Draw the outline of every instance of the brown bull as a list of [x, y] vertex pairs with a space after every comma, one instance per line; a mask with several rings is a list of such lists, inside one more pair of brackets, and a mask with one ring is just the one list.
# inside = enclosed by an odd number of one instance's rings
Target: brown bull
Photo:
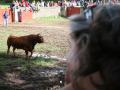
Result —
[[28, 52], [31, 52], [30, 58], [32, 56], [33, 52], [33, 50], [36, 44], [39, 43], [43, 43], [44, 41], [43, 37], [38, 34], [30, 34], [32, 35], [20, 36], [21, 37], [13, 36], [9, 36], [7, 40], [7, 45], [8, 47], [7, 54], [9, 54], [10, 48], [12, 45], [13, 49], [13, 53], [15, 56], [15, 50], [17, 49], [21, 49], [25, 50], [26, 56], [27, 59], [28, 57]]

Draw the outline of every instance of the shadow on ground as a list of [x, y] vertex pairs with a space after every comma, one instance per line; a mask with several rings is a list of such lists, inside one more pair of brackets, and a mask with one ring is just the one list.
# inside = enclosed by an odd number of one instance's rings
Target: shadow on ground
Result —
[[48, 90], [52, 88], [52, 90], [57, 90], [64, 86], [64, 75], [66, 64], [65, 62], [61, 62], [61, 61], [49, 58], [47, 59], [42, 57], [38, 57], [30, 59], [31, 60], [26, 60], [23, 56], [19, 56], [21, 55], [15, 57], [11, 54], [12, 55], [6, 55], [6, 53], [0, 53], [0, 90]]

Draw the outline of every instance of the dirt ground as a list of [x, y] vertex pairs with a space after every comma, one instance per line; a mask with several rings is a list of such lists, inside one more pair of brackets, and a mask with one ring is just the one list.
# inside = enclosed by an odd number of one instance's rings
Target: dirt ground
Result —
[[[64, 85], [64, 79], [65, 71], [65, 67], [61, 66], [53, 67], [44, 67], [40, 66], [36, 67], [32, 67], [29, 65], [27, 66], [27, 70], [21, 71], [21, 69], [19, 65], [14, 65], [10, 64], [12, 65], [8, 65], [9, 69], [7, 69], [7, 73], [4, 75], [2, 71], [0, 74], [0, 90], [60, 90]], [[58, 62], [60, 63], [56, 63], [59, 64], [66, 65], [66, 62]]]

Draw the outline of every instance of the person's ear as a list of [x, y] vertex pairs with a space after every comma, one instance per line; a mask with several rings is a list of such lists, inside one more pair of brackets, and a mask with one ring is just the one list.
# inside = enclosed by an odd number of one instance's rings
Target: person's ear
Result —
[[86, 48], [88, 45], [90, 41], [90, 37], [89, 33], [85, 33], [81, 34], [79, 38], [76, 43], [76, 44], [80, 46], [80, 48]]

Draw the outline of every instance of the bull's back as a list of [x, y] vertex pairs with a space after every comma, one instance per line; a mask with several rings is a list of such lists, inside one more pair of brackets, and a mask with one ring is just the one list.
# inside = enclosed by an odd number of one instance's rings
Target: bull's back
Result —
[[29, 41], [27, 36], [15, 37], [17, 36], [9, 36], [7, 41], [7, 45], [10, 46], [12, 46], [19, 49], [23, 49], [30, 46], [30, 41]]

